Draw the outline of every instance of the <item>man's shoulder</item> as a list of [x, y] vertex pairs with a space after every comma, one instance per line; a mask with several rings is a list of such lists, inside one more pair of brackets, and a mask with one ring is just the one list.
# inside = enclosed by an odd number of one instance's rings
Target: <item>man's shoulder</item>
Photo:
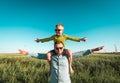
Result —
[[[62, 55], [67, 55], [67, 50], [69, 49], [64, 49], [62, 53]], [[53, 50], [49, 51], [53, 54], [51, 55], [57, 55], [55, 51], [56, 50]]]

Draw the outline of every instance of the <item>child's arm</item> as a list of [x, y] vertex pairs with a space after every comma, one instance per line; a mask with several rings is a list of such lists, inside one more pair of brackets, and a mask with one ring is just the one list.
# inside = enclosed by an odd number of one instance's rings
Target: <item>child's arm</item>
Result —
[[52, 36], [47, 38], [39, 39], [38, 38], [34, 41], [38, 42], [36, 43], [43, 42], [41, 43], [46, 42], [53, 40], [54, 36], [55, 35]]
[[84, 41], [84, 42], [88, 39], [84, 37], [85, 38], [79, 38], [73, 37], [66, 35], [65, 36], [67, 40], [70, 40], [80, 42], [80, 41]]

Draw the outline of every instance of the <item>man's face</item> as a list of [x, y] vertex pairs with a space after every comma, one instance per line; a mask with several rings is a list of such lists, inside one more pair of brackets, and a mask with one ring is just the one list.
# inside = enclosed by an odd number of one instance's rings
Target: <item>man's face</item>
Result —
[[63, 52], [64, 47], [62, 43], [58, 43], [60, 44], [56, 44], [54, 47], [56, 54], [61, 55]]
[[63, 26], [59, 26], [55, 29], [56, 35], [60, 36], [61, 34], [62, 36], [62, 34], [64, 30]]

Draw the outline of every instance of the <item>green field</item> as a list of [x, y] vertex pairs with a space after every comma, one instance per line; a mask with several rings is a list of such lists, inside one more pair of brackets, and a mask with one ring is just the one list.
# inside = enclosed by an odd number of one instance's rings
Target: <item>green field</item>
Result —
[[[79, 58], [75, 58], [73, 61], [73, 68], [75, 72], [74, 75], [71, 76], [72, 83], [120, 83], [120, 53], [116, 54], [110, 53], [112, 54], [91, 54], [91, 55]], [[48, 70], [49, 72], [49, 66], [46, 60], [42, 60], [35, 58], [33, 58], [25, 56], [18, 54], [0, 54], [0, 83], [48, 83], [49, 81], [49, 75]]]

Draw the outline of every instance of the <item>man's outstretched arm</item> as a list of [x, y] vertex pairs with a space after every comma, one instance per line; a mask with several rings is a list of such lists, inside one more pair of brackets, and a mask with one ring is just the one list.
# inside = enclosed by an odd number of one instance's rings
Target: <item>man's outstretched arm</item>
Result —
[[103, 49], [104, 47], [105, 46], [101, 46], [99, 47], [90, 49], [78, 52], [73, 53], [73, 57], [75, 58], [83, 56], [86, 56], [90, 54], [96, 52], [94, 51], [99, 51]]
[[36, 58], [41, 59], [46, 59], [46, 54], [44, 53], [31, 53], [24, 50], [18, 49], [20, 50], [18, 50], [20, 54], [25, 55], [27, 56]]

